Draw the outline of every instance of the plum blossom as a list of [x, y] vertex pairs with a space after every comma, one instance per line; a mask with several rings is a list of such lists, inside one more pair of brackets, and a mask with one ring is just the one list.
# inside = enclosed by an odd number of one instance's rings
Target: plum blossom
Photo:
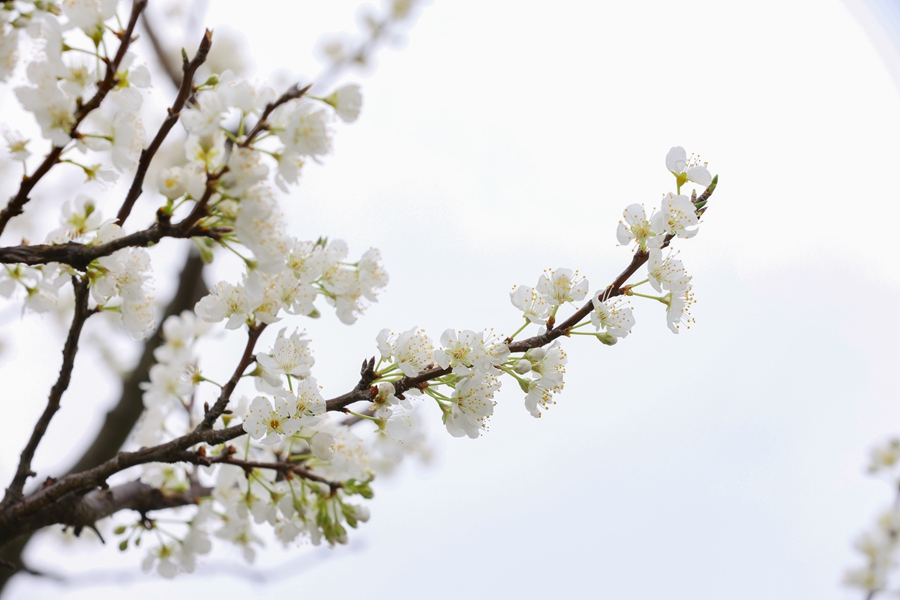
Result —
[[553, 394], [561, 392], [564, 385], [563, 378], [567, 361], [567, 356], [557, 340], [548, 347], [529, 350], [525, 357], [532, 362], [531, 372], [535, 378], [528, 384], [528, 390], [525, 400], [525, 407], [533, 417], [540, 418], [542, 414], [540, 409], [547, 410], [554, 403]]
[[199, 135], [213, 134], [218, 131], [225, 114], [229, 109], [224, 95], [217, 90], [206, 90], [198, 93], [196, 104], [186, 108], [182, 111], [180, 120], [182, 124], [189, 133]]
[[589, 285], [587, 279], [580, 277], [578, 271], [573, 271], [569, 269], [562, 268], [549, 270], [540, 276], [536, 290], [542, 297], [544, 301], [553, 306], [561, 305], [565, 303], [584, 299], [589, 291]]
[[301, 380], [296, 384], [296, 388], [292, 397], [295, 413], [301, 425], [308, 426], [312, 426], [317, 425], [325, 414], [326, 410], [326, 403], [320, 392], [318, 384], [314, 377], [310, 376]]
[[166, 197], [171, 200], [179, 198], [185, 194], [185, 186], [183, 180], [182, 167], [174, 166], [160, 171], [157, 177], [157, 185], [160, 192]]
[[690, 309], [694, 301], [690, 285], [682, 290], [675, 290], [671, 291], [664, 297], [663, 301], [667, 307], [667, 325], [673, 333], [678, 334], [682, 323], [689, 329], [694, 320], [690, 314]]
[[123, 111], [119, 111], [112, 121], [112, 144], [111, 157], [113, 166], [120, 172], [134, 169], [137, 165], [141, 152], [145, 145], [145, 132], [141, 120], [136, 114]]
[[329, 104], [333, 106], [337, 115], [345, 122], [349, 123], [357, 120], [362, 106], [362, 98], [361, 89], [358, 84], [351, 83], [341, 87], [324, 99]]
[[546, 325], [546, 321], [550, 314], [552, 307], [534, 288], [524, 285], [518, 285], [510, 294], [510, 299], [513, 305], [523, 312], [525, 318], [531, 322], [540, 325]]
[[627, 245], [633, 241], [637, 242], [640, 249], [645, 251], [648, 246], [659, 247], [664, 240], [664, 236], [658, 235], [658, 232], [653, 231], [650, 221], [647, 219], [645, 210], [642, 204], [630, 204], [623, 212], [624, 221], [619, 222], [617, 230], [617, 240], [622, 245]]
[[118, 0], [63, 0], [61, 6], [63, 14], [68, 18], [70, 27], [76, 27], [81, 29], [92, 39], [101, 39], [104, 32], [104, 22], [114, 16]]
[[219, 282], [210, 293], [197, 302], [194, 310], [197, 315], [206, 322], [213, 323], [221, 321], [227, 318], [226, 329], [236, 329], [247, 321], [252, 311], [251, 306], [243, 285], [235, 285], [225, 282]]
[[669, 256], [663, 257], [661, 250], [654, 248], [649, 250], [648, 267], [648, 276], [651, 284], [658, 293], [664, 290], [682, 290], [687, 289], [690, 285], [691, 278], [686, 272], [682, 262]]
[[272, 129], [283, 143], [287, 151], [300, 155], [310, 156], [314, 158], [327, 154], [332, 150], [332, 118], [327, 108], [320, 104], [307, 99], [300, 99], [287, 102], [276, 110], [271, 117]]
[[291, 418], [291, 410], [284, 397], [276, 396], [274, 406], [266, 397], [258, 396], [251, 401], [248, 418], [243, 421], [243, 429], [254, 439], [259, 440], [264, 445], [272, 445], [279, 442], [282, 435], [291, 435], [300, 429], [301, 424], [299, 419]]
[[[431, 340], [424, 331], [414, 327], [396, 336], [391, 344], [391, 356], [404, 374], [411, 377], [426, 369], [433, 361], [434, 357], [433, 353], [434, 349]], [[379, 336], [383, 335], [386, 330], [382, 330]], [[379, 346], [388, 341], [379, 342]]]
[[688, 160], [685, 149], [680, 147], [672, 147], [666, 155], [666, 168], [675, 175], [679, 189], [687, 181], [693, 182], [705, 187], [710, 185], [712, 178], [704, 163], [700, 164], [700, 157], [692, 155]]
[[688, 197], [684, 195], [674, 195], [670, 193], [663, 198], [661, 209], [652, 216], [650, 221], [652, 230], [658, 233], [664, 233], [684, 238], [691, 238], [698, 233], [699, 218], [696, 213], [696, 208]]
[[[126, 328], [136, 340], [146, 337], [148, 331], [153, 329], [153, 298], [147, 288], [150, 277], [150, 254], [145, 248], [129, 247], [117, 251], [110, 255], [97, 259], [93, 264], [97, 265], [91, 276], [91, 292], [94, 299], [100, 305], [106, 305], [112, 297], [121, 297], [120, 311]], [[101, 227], [95, 240], [95, 244], [102, 244], [125, 235], [119, 226], [113, 223], [107, 223]]]
[[445, 426], [450, 434], [455, 437], [467, 436], [473, 439], [478, 438], [482, 429], [486, 428], [487, 420], [493, 413], [495, 403], [493, 399], [495, 393], [500, 387], [500, 382], [493, 374], [484, 374], [480, 376], [476, 375], [463, 378], [456, 385], [453, 392], [449, 409], [445, 414]]
[[336, 440], [334, 436], [327, 432], [321, 431], [313, 436], [310, 442], [310, 447], [317, 459], [324, 461], [329, 461], [334, 457]]
[[282, 328], [279, 332], [272, 350], [271, 354], [257, 353], [257, 361], [269, 374], [283, 374], [298, 377], [307, 377], [314, 363], [309, 346], [310, 340], [305, 337], [305, 332], [294, 331], [289, 337], [285, 337], [286, 328]]
[[615, 337], [623, 338], [627, 336], [635, 323], [634, 317], [630, 306], [625, 305], [625, 301], [620, 299], [601, 301], [599, 296], [593, 296], [592, 301], [594, 308], [590, 315], [592, 323], [598, 331], [602, 328]]
[[25, 162], [31, 153], [27, 148], [27, 144], [31, 141], [25, 138], [18, 130], [11, 130], [5, 125], [2, 126], [2, 134], [5, 140], [10, 158], [17, 161]]
[[258, 186], [247, 191], [240, 204], [240, 211], [235, 222], [235, 230], [241, 242], [252, 251], [258, 262], [258, 268], [266, 273], [275, 274], [281, 270], [290, 251], [292, 240], [286, 235], [284, 221], [278, 205], [270, 190]]
[[0, 82], [5, 82], [15, 69], [18, 59], [18, 52], [19, 32], [14, 28], [5, 28], [0, 25]]

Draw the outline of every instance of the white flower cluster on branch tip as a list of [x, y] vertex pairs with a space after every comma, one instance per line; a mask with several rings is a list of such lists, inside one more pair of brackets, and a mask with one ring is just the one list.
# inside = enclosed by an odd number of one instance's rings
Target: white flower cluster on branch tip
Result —
[[[170, 527], [145, 517], [120, 524], [121, 549], [138, 544], [147, 531], [156, 530], [158, 545], [150, 545], [142, 567], [167, 577], [194, 570], [198, 556], [210, 552], [213, 537], [232, 542], [252, 561], [263, 540], [263, 524], [282, 542], [346, 543], [348, 529], [368, 520], [369, 509], [352, 503], [354, 496], [371, 499], [374, 476], [390, 472], [411, 453], [426, 453], [424, 399], [437, 405], [443, 426], [452, 437], [478, 439], [487, 429], [505, 376], [516, 381], [529, 414], [540, 418], [562, 393], [568, 357], [560, 338], [586, 334], [609, 346], [628, 336], [636, 323], [629, 297], [644, 297], [665, 304], [668, 327], [676, 332], [690, 320], [691, 278], [668, 246], [675, 238], [693, 238], [717, 179], [679, 147], [665, 157], [677, 187], [648, 218], [642, 205], [630, 205], [616, 235], [622, 244], [637, 243], [629, 268], [606, 288], [591, 294], [588, 279], [575, 269], [545, 269], [533, 287], [519, 284], [509, 295], [522, 326], [509, 337], [490, 329], [446, 329], [435, 342], [417, 326], [397, 333], [385, 328], [376, 337], [377, 357], [364, 361], [360, 381], [349, 393], [327, 400], [313, 372], [312, 341], [299, 329], [282, 328], [268, 347], [255, 347], [269, 325], [294, 317], [320, 317], [321, 296], [343, 324], [353, 324], [389, 282], [378, 251], [372, 248], [353, 261], [346, 243], [338, 239], [301, 240], [290, 234], [278, 197], [299, 183], [304, 163], [330, 155], [340, 124], [357, 120], [363, 103], [360, 86], [349, 83], [320, 98], [298, 85], [279, 95], [272, 88], [224, 71], [198, 83], [190, 80], [211, 44], [209, 32], [194, 59], [184, 61], [185, 82], [153, 141], [148, 144], [140, 115], [150, 77], [129, 50], [137, 13], [123, 31], [115, 0], [63, 0], [62, 4], [17, 2], [0, 5], [0, 81], [15, 74], [20, 30], [40, 41], [41, 54], [23, 69], [28, 82], [15, 92], [50, 144], [44, 163], [30, 166], [30, 140], [6, 127], [2, 130], [12, 159], [23, 163], [27, 177], [0, 217], [0, 227], [23, 211], [32, 185], [56, 164], [79, 168], [90, 182], [111, 182], [134, 170], [134, 183], [115, 219], [103, 220], [101, 194], [83, 194], [64, 204], [59, 226], [48, 233], [44, 244], [1, 248], [0, 295], [25, 290], [27, 308], [42, 312], [59, 303], [59, 290], [72, 281], [84, 303], [73, 319], [74, 340], [84, 320], [99, 311], [118, 313], [131, 336], [143, 338], [155, 329], [149, 247], [166, 237], [190, 238], [208, 262], [217, 250], [233, 254], [243, 267], [232, 281], [221, 281], [189, 311], [166, 318], [143, 391], [144, 413], [130, 439], [144, 450], [121, 454], [142, 470], [140, 481], [174, 506], [190, 505], [189, 515]], [[205, 376], [200, 343], [215, 330], [245, 330], [248, 342], [230, 380], [218, 384]], [[153, 159], [177, 120], [186, 137], [156, 176], [157, 193], [147, 192], [142, 201], [158, 208], [154, 222], [129, 234], [123, 228]], [[415, 15], [415, 1], [393, 0], [383, 17], [370, 19], [371, 41], [385, 38], [393, 24]], [[340, 42], [327, 49], [336, 62], [360, 62], [366, 46]], [[700, 197], [680, 194], [689, 182], [705, 187]], [[29, 466], [25, 451], [17, 477], [24, 483]], [[635, 290], [647, 282], [661, 296], [645, 295]], [[646, 264], [644, 281], [628, 282]], [[8, 493], [3, 503], [29, 500]]]

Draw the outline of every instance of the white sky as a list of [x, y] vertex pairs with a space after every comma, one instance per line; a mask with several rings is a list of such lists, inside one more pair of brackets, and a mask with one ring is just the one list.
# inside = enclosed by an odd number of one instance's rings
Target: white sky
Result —
[[[844, 568], [858, 563], [850, 543], [891, 499], [889, 487], [862, 474], [872, 444], [900, 429], [897, 389], [900, 285], [892, 226], [898, 222], [900, 103], [896, 87], [863, 31], [838, 0], [754, 2], [528, 3], [438, 0], [424, 10], [403, 52], [383, 51], [375, 76], [364, 80], [365, 104], [361, 122], [339, 130], [336, 153], [308, 172], [286, 212], [296, 235], [343, 237], [357, 256], [371, 245], [381, 249], [392, 281], [381, 300], [353, 327], [344, 327], [330, 314], [306, 326], [315, 342], [316, 375], [330, 398], [354, 385], [360, 360], [373, 354], [376, 331], [420, 325], [436, 339], [445, 328], [494, 327], [509, 334], [520, 322], [506, 295], [514, 284], [534, 284], [545, 267], [579, 268], [597, 289], [611, 281], [631, 256], [615, 242], [615, 225], [627, 203], [654, 205], [672, 183], [662, 161], [670, 146], [681, 145], [705, 158], [721, 181], [697, 238], [677, 244], [696, 285], [695, 328], [672, 336], [658, 307], [635, 301], [635, 332], [612, 349], [584, 339], [570, 339], [566, 391], [543, 419], [531, 419], [515, 386], [505, 385], [488, 433], [476, 441], [450, 438], [430, 410], [438, 458], [430, 467], [409, 469], [391, 481], [376, 481], [371, 521], [352, 534], [350, 547], [331, 550], [272, 546], [256, 561], [272, 581], [266, 585], [221, 573], [243, 571], [236, 554], [224, 551], [202, 575], [169, 582], [137, 575], [123, 583], [132, 598], [301, 594], [340, 598], [572, 597], [729, 599], [862, 598], [838, 585]], [[227, 23], [246, 34], [261, 78], [279, 66], [311, 76], [319, 70], [310, 56], [320, 33], [353, 28], [353, 1], [248, 3], [217, 0], [209, 12], [209, 24]], [[1, 445], [5, 481], [44, 401], [33, 382], [54, 380], [57, 330], [50, 321], [31, 315], [6, 338], [0, 380], [27, 379], [16, 391], [13, 423]], [[86, 599], [121, 593], [110, 570], [138, 564], [140, 556], [49, 541], [31, 549], [35, 563], [86, 574], [71, 588], [21, 578], [9, 597]], [[81, 406], [113, 402], [115, 390], [102, 368], [82, 364], [52, 431], [60, 441], [37, 457], [43, 474], [77, 442], [69, 432], [88, 432], [98, 418]], [[231, 337], [214, 360], [230, 370], [241, 339]]]

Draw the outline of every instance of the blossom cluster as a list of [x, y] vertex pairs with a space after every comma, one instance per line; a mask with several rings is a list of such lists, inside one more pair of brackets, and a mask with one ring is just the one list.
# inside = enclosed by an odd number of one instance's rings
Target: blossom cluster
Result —
[[900, 438], [891, 438], [873, 449], [868, 471], [873, 475], [883, 477], [896, 492], [897, 498], [893, 505], [880, 513], [873, 527], [859, 536], [853, 546], [864, 557], [864, 565], [846, 570], [843, 583], [869, 592], [869, 599], [877, 592], [888, 591], [897, 594], [900, 590], [900, 580], [897, 576], [897, 569], [900, 550]]
[[[374, 476], [390, 472], [411, 453], [427, 454], [424, 400], [436, 403], [443, 426], [452, 437], [477, 439], [487, 430], [505, 376], [516, 381], [530, 415], [541, 418], [563, 391], [568, 357], [560, 338], [587, 334], [610, 347], [633, 332], [632, 296], [663, 302], [672, 332], [690, 322], [691, 279], [669, 242], [693, 237], [715, 182], [704, 165], [677, 146], [667, 154], [666, 164], [677, 186], [649, 216], [641, 204], [627, 206], [616, 235], [621, 245], [635, 244], [635, 270], [646, 262], [646, 278], [636, 283], [619, 282], [592, 294], [588, 279], [575, 269], [545, 269], [533, 286], [517, 285], [509, 294], [522, 326], [509, 337], [489, 329], [447, 329], [435, 340], [416, 326], [397, 333], [385, 328], [376, 337], [377, 358], [365, 361], [360, 383], [349, 393], [328, 401], [315, 375], [312, 342], [302, 329], [282, 327], [267, 346], [255, 347], [270, 325], [295, 317], [320, 318], [321, 296], [343, 324], [353, 324], [389, 282], [378, 251], [372, 248], [353, 261], [346, 243], [336, 238], [304, 240], [290, 234], [279, 201], [300, 182], [304, 165], [333, 153], [337, 128], [358, 119], [362, 105], [361, 87], [349, 83], [321, 97], [299, 84], [284, 90], [224, 70], [180, 89], [185, 106], [165, 113], [170, 126], [177, 117], [181, 136], [169, 150], [148, 142], [142, 116], [151, 74], [130, 51], [115, 0], [64, 0], [58, 5], [48, 2], [8, 2], [0, 5], [0, 82], [19, 76], [16, 98], [33, 117], [48, 145], [47, 164], [79, 169], [91, 186], [114, 183], [122, 174], [136, 171], [135, 187], [155, 211], [155, 221], [129, 235], [124, 228], [130, 206], [123, 204], [116, 219], [103, 220], [100, 195], [87, 192], [64, 204], [59, 225], [46, 234], [45, 245], [88, 251], [92, 260], [2, 265], [0, 294], [9, 297], [24, 289], [26, 307], [39, 312], [64, 304], [60, 294], [70, 280], [81, 288], [87, 316], [102, 311], [118, 314], [133, 338], [147, 337], [155, 328], [150, 248], [163, 237], [191, 238], [207, 262], [222, 253], [242, 266], [232, 281], [219, 281], [191, 310], [166, 318], [147, 381], [142, 384], [144, 411], [131, 443], [150, 448], [189, 439], [172, 462], [143, 463], [139, 482], [189, 506], [186, 517], [169, 531], [149, 517], [119, 525], [122, 549], [138, 544], [149, 530], [166, 533], [147, 545], [143, 567], [166, 577], [192, 571], [216, 538], [235, 544], [250, 561], [264, 540], [263, 526], [281, 542], [345, 543], [351, 529], [370, 517], [354, 497], [371, 498]], [[225, 383], [212, 382], [201, 369], [202, 347], [216, 331], [246, 330], [249, 342], [233, 376]], [[379, 40], [417, 12], [415, 0], [392, 0], [385, 16], [365, 20], [371, 39]], [[8, 155], [22, 164], [27, 180], [36, 174], [27, 137], [4, 126]], [[363, 62], [359, 39], [334, 39], [324, 49], [334, 63]], [[26, 36], [38, 42], [36, 59], [19, 68], [19, 43]], [[197, 432], [229, 436], [226, 442], [196, 444]], [[700, 197], [680, 194], [689, 182], [707, 189]], [[648, 282], [660, 297], [635, 291]]]

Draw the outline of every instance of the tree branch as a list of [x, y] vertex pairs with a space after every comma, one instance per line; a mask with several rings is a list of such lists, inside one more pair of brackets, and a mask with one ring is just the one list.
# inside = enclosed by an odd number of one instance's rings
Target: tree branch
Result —
[[[155, 362], [153, 351], [164, 343], [161, 326], [145, 344], [140, 360], [129, 376], [124, 380], [121, 396], [115, 407], [108, 412], [103, 424], [91, 445], [68, 472], [75, 473], [94, 467], [113, 457], [125, 442], [144, 409], [140, 383], [146, 381], [150, 368]], [[205, 295], [207, 290], [202, 274], [204, 265], [198, 253], [193, 250], [189, 254], [180, 275], [178, 288], [174, 297], [166, 309], [161, 322], [165, 322], [167, 318], [193, 308], [197, 301]]]
[[[193, 85], [193, 78], [196, 71], [206, 60], [212, 43], [212, 32], [207, 29], [204, 34], [194, 58], [189, 62], [185, 55], [182, 67], [183, 75], [175, 100], [168, 110], [168, 114], [150, 145], [142, 151], [136, 173], [130, 189], [116, 217], [120, 225], [124, 224], [137, 200], [142, 192], [142, 186], [150, 163], [170, 131], [180, 117], [180, 113], [194, 90]], [[144, 23], [149, 33], [151, 31], [145, 16]], [[164, 57], [160, 54], [161, 62]]]
[[70, 382], [75, 359], [78, 349], [78, 342], [84, 323], [96, 310], [88, 309], [89, 294], [87, 281], [72, 277], [75, 294], [75, 308], [72, 323], [62, 352], [63, 360], [58, 379], [51, 390], [46, 408], [38, 421], [26, 446], [22, 452], [16, 473], [0, 505], [0, 510], [21, 499], [24, 485], [28, 477], [36, 475], [31, 470], [31, 463], [36, 450], [42, 439], [53, 417], [60, 407], [61, 399]]
[[[243, 424], [219, 430], [211, 429], [219, 416], [223, 413], [236, 386], [246, 369], [255, 359], [253, 352], [256, 341], [265, 328], [263, 324], [249, 329], [247, 343], [242, 357], [231, 379], [223, 387], [219, 398], [213, 408], [207, 411], [203, 421], [191, 432], [164, 444], [131, 452], [123, 452], [95, 467], [82, 472], [68, 475], [46, 486], [0, 514], [0, 544], [20, 534], [42, 526], [42, 518], [35, 517], [50, 509], [64, 498], [81, 494], [99, 486], [105, 486], [106, 479], [113, 474], [133, 466], [154, 462], [191, 462], [195, 464], [234, 461], [231, 457], [220, 459], [208, 458], [201, 452], [188, 452], [190, 448], [201, 443], [217, 445], [244, 435]], [[327, 411], [341, 411], [354, 402], [372, 399], [374, 392], [371, 383], [377, 375], [372, 360], [363, 361], [360, 382], [350, 392], [326, 402]], [[542, 346], [564, 335], [593, 310], [593, 302], [588, 302], [566, 321], [544, 333], [509, 345], [511, 352], [521, 352], [531, 348]], [[624, 293], [626, 281], [649, 259], [647, 252], [637, 251], [626, 269], [597, 296], [607, 299]], [[449, 373], [450, 369], [429, 369], [413, 377], [405, 377], [394, 384], [397, 394]], [[257, 463], [242, 461], [244, 468], [279, 468], [276, 463]], [[662, 246], [667, 246], [673, 237], [668, 235]]]
[[32, 265], [55, 263], [67, 264], [83, 272], [92, 261], [127, 247], [145, 247], [155, 244], [167, 237], [178, 239], [197, 237], [206, 237], [217, 240], [233, 230], [229, 227], [219, 227], [205, 228], [191, 223], [188, 219], [173, 225], [167, 219], [168, 215], [158, 213], [159, 222], [146, 229], [94, 246], [73, 242], [49, 245], [45, 244], [23, 245], [0, 248], [0, 263], [11, 264], [18, 263]]
[[295, 99], [302, 97], [312, 86], [312, 84], [308, 85], [301, 89], [295, 83], [274, 102], [268, 104], [254, 127], [247, 136], [245, 140], [238, 145], [241, 147], [248, 147], [260, 133], [268, 128], [268, 124], [266, 120], [275, 109], [289, 101]]
[[204, 486], [194, 485], [186, 492], [182, 493], [165, 492], [143, 483], [139, 479], [124, 484], [104, 489], [93, 490], [85, 494], [71, 493], [33, 517], [32, 521], [38, 528], [55, 524], [60, 524], [73, 527], [77, 536], [84, 527], [93, 527], [97, 521], [123, 510], [135, 510], [143, 515], [152, 511], [198, 503], [199, 499], [212, 494], [212, 489]]

